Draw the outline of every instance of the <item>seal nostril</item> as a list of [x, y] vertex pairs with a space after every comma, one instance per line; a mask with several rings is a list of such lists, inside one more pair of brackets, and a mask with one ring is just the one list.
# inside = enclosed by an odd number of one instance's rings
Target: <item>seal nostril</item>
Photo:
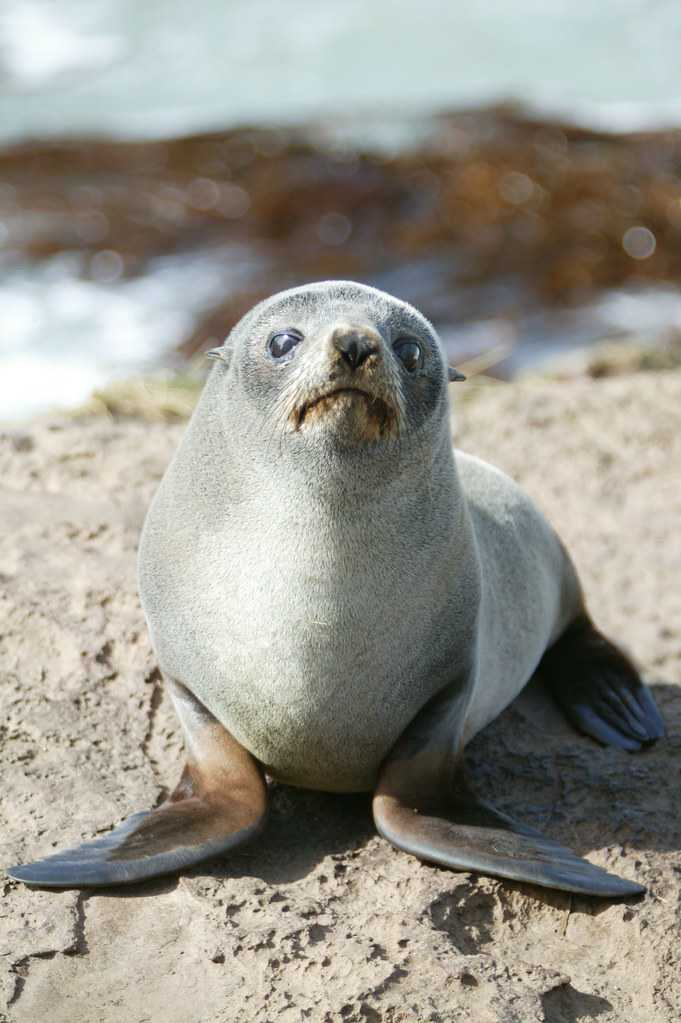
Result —
[[364, 362], [372, 354], [376, 351], [375, 346], [369, 341], [363, 338], [359, 338], [354, 334], [347, 334], [334, 338], [334, 344], [343, 359], [354, 370]]
[[349, 341], [345, 347], [340, 346], [340, 352], [345, 361], [354, 369], [359, 363], [359, 348], [356, 341], [354, 340]]

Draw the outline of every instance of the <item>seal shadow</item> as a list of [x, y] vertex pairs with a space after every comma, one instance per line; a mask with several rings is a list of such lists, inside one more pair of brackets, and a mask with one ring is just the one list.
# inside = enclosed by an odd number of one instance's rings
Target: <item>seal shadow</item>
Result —
[[667, 734], [656, 743], [634, 754], [603, 745], [575, 731], [548, 694], [538, 673], [510, 706], [475, 738], [465, 752], [474, 786], [481, 796], [501, 809], [583, 855], [603, 847], [620, 846], [625, 853], [651, 851], [666, 852], [681, 849], [681, 814], [667, 780], [681, 752], [681, 686], [656, 680], [649, 685], [665, 721]]
[[[681, 849], [681, 822], [668, 786], [664, 783], [681, 747], [681, 688], [658, 681], [651, 688], [666, 720], [667, 736], [650, 748], [635, 754], [604, 746], [574, 731], [536, 676], [514, 702], [471, 743], [466, 756], [476, 789], [495, 805], [583, 855], [604, 847], [621, 846], [629, 856], [633, 851]], [[357, 852], [376, 834], [371, 812], [371, 794], [337, 795], [273, 784], [270, 788], [270, 813], [266, 831], [254, 842], [224, 859], [197, 866], [186, 874], [229, 878], [255, 876], [271, 884], [289, 883], [306, 877], [325, 857]], [[528, 884], [503, 881], [505, 885], [547, 903], [579, 898]], [[578, 899], [584, 910], [598, 915], [612, 900]], [[629, 863], [629, 874], [635, 879], [636, 859]]]
[[101, 896], [120, 898], [142, 898], [170, 893], [177, 888], [182, 878], [208, 877], [225, 880], [253, 877], [273, 885], [291, 883], [308, 876], [322, 860], [329, 856], [357, 853], [375, 833], [371, 811], [371, 794], [347, 795], [309, 791], [272, 783], [268, 789], [269, 805], [267, 824], [263, 832], [249, 843], [222, 857], [210, 859], [179, 872], [126, 885], [113, 885], [100, 888], [83, 887], [87, 900]]
[[294, 788], [274, 783], [269, 788], [270, 807], [267, 825], [263, 834], [225, 860], [216, 860], [206, 864], [203, 870], [198, 865], [191, 873], [195, 876], [200, 873], [215, 877], [234, 878], [254, 876], [270, 884], [290, 883], [306, 878], [325, 857], [358, 852], [376, 833], [371, 812], [371, 793], [340, 795]]
[[[473, 740], [465, 756], [476, 791], [496, 806], [583, 855], [604, 847], [621, 846], [628, 855], [639, 850], [667, 851], [681, 848], [681, 823], [667, 779], [681, 748], [681, 687], [657, 681], [651, 688], [667, 724], [667, 735], [651, 748], [635, 754], [600, 745], [590, 738], [576, 733], [536, 676], [511, 705]], [[134, 898], [170, 892], [178, 885], [179, 877], [258, 878], [269, 884], [293, 883], [307, 876], [328, 856], [357, 853], [376, 833], [371, 812], [371, 794], [341, 795], [298, 789], [274, 783], [269, 788], [269, 815], [265, 831], [248, 845], [221, 859], [209, 860], [177, 875], [106, 889], [108, 895]], [[546, 903], [565, 902], [574, 896], [517, 882], [504, 881], [500, 884]], [[594, 915], [607, 908], [611, 900], [584, 899], [578, 901]], [[629, 863], [628, 874], [636, 880], [636, 859]], [[564, 1013], [556, 1019], [572, 1019]], [[446, 868], [432, 867], [450, 875]]]

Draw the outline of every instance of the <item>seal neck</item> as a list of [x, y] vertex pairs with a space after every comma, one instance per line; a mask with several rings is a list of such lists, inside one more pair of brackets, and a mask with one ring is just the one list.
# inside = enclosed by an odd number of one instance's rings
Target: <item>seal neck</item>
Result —
[[343, 448], [332, 441], [310, 444], [301, 438], [268, 434], [266, 423], [252, 423], [218, 400], [217, 380], [210, 378], [201, 404], [196, 410], [176, 458], [175, 470], [185, 478], [184, 485], [194, 504], [205, 504], [205, 514], [214, 521], [229, 517], [236, 508], [259, 517], [261, 512], [313, 522], [318, 519], [354, 520], [360, 514], [387, 516], [406, 525], [410, 516], [421, 521], [443, 510], [456, 522], [466, 513], [466, 501], [458, 480], [453, 454], [447, 395], [424, 428], [401, 439], [387, 440], [363, 449]]

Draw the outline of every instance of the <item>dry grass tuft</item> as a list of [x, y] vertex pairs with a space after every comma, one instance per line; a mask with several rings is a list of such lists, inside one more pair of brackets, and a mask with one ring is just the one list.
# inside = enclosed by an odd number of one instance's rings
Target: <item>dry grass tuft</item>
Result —
[[114, 419], [129, 418], [141, 419], [150, 422], [169, 422], [187, 419], [191, 415], [205, 380], [205, 375], [191, 369], [183, 372], [167, 372], [113, 382], [103, 389], [95, 391], [86, 403], [71, 410], [70, 415], [76, 417], [104, 415]]

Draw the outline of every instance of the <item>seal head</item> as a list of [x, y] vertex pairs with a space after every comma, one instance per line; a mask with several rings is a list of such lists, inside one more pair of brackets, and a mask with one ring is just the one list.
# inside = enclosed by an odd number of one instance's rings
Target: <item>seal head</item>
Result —
[[238, 409], [226, 402], [222, 414], [224, 427], [230, 435], [268, 435], [277, 439], [277, 455], [284, 459], [325, 459], [381, 460], [383, 469], [426, 433], [428, 425], [446, 420], [448, 371], [440, 342], [430, 323], [412, 307], [372, 288], [349, 282], [332, 282], [288, 290], [255, 307], [234, 329], [223, 346], [210, 352], [220, 362], [209, 386], [239, 391]]

